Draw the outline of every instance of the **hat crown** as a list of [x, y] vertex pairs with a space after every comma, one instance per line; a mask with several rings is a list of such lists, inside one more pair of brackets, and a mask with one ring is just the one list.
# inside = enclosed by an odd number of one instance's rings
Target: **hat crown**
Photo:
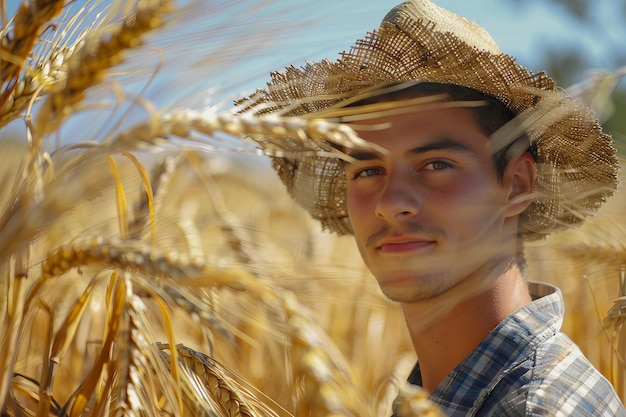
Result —
[[411, 21], [420, 21], [424, 25], [432, 25], [435, 32], [450, 33], [462, 41], [478, 50], [487, 52], [498, 55], [502, 53], [495, 41], [488, 32], [476, 23], [470, 20], [438, 6], [427, 0], [409, 0], [395, 7], [384, 17], [383, 22], [391, 23], [401, 27], [403, 20], [408, 19]]

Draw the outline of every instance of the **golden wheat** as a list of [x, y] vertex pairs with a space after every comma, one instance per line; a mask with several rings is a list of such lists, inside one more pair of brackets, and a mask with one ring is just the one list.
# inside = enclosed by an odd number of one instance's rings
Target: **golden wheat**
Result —
[[398, 417], [413, 417], [417, 416], [432, 417], [443, 417], [444, 415], [440, 410], [429, 401], [428, 397], [428, 393], [418, 387], [407, 384], [405, 384], [400, 391], [398, 397], [399, 404]]
[[[181, 378], [187, 406], [193, 415], [213, 415], [212, 413], [227, 416], [263, 416], [274, 417], [280, 415], [260, 401], [251, 391], [243, 386], [228, 374], [228, 370], [212, 358], [202, 353], [179, 344], [174, 350], [177, 354], [182, 373]], [[164, 360], [169, 361], [169, 356], [165, 350], [171, 350], [169, 345], [160, 345], [159, 346], [163, 353]], [[198, 401], [197, 392], [205, 392], [205, 396], [201, 397], [205, 401]]]
[[[183, 413], [184, 406], [221, 413], [244, 413], [254, 409], [273, 416], [272, 407], [264, 406], [237, 384], [224, 385], [212, 379], [200, 384], [187, 373], [190, 364], [210, 365], [208, 357], [179, 348], [164, 369], [156, 351], [154, 330], [161, 333], [172, 347], [181, 336], [174, 330], [173, 313], [182, 310], [207, 337], [211, 353], [246, 361], [257, 360], [238, 356], [268, 342], [273, 356], [287, 364], [288, 372], [276, 375], [292, 386], [285, 392], [289, 408], [312, 415], [362, 415], [366, 407], [351, 379], [349, 366], [291, 291], [284, 290], [258, 265], [263, 258], [250, 244], [251, 238], [222, 201], [211, 175], [207, 175], [200, 159], [192, 151], [177, 159], [191, 166], [207, 191], [215, 214], [216, 230], [232, 253], [234, 263], [221, 259], [207, 263], [204, 257], [202, 218], [179, 218], [174, 224], [179, 228], [172, 241], [180, 239], [187, 244], [183, 252], [167, 246], [170, 230], [162, 207], [172, 183], [168, 180], [182, 165], [155, 164], [152, 171], [130, 151], [152, 150], [172, 136], [188, 137], [190, 128], [208, 137], [220, 132], [236, 135], [262, 132], [280, 148], [280, 140], [292, 135], [307, 151], [318, 151], [308, 143], [330, 136], [342, 144], [358, 142], [358, 137], [347, 128], [315, 120], [259, 118], [255, 119], [186, 111], [158, 117], [102, 143], [71, 145], [50, 154], [41, 151], [44, 139], [58, 128], [69, 114], [76, 111], [89, 89], [105, 80], [108, 70], [123, 60], [123, 52], [139, 46], [142, 34], [160, 27], [169, 2], [144, 2], [116, 28], [96, 24], [69, 46], [56, 38], [37, 64], [28, 69], [8, 94], [2, 110], [3, 123], [34, 114], [34, 123], [28, 123], [29, 145], [7, 198], [11, 202], [3, 212], [0, 253], [8, 255], [2, 282], [5, 287], [2, 344], [2, 411], [14, 415], [25, 413], [86, 415]], [[128, 188], [128, 170], [119, 163], [122, 154], [133, 164], [141, 186]], [[254, 308], [231, 317], [225, 313], [242, 298]], [[99, 221], [73, 224], [93, 207], [99, 207]], [[43, 367], [32, 366], [32, 356], [43, 357]], [[93, 239], [82, 237], [91, 227], [98, 237]], [[108, 165], [109, 176], [95, 175]], [[102, 306], [96, 309], [101, 293], [105, 291]], [[33, 106], [39, 97], [46, 99], [37, 106]], [[179, 350], [184, 362], [176, 361]], [[19, 348], [27, 340], [26, 349]]]
[[357, 146], [376, 149], [381, 152], [386, 152], [382, 147], [363, 141], [349, 126], [320, 119], [306, 119], [273, 115], [252, 116], [248, 115], [235, 115], [227, 112], [217, 113], [213, 111], [199, 112], [191, 110], [185, 110], [156, 116], [127, 130], [110, 139], [111, 149], [141, 149], [148, 145], [166, 145], [166, 138], [173, 136], [191, 138], [194, 131], [210, 137], [220, 132], [226, 133], [237, 137], [249, 137], [263, 144], [263, 154], [275, 156], [284, 155], [289, 152], [296, 152], [300, 155], [328, 152], [338, 156], [343, 156], [340, 152], [326, 145], [330, 142], [345, 147], [353, 147]]
[[[41, 30], [61, 13], [62, 2], [33, 1], [22, 4], [11, 24], [2, 29], [0, 128], [19, 117], [24, 119], [28, 136], [25, 147], [2, 144], [3, 155], [17, 167], [2, 172], [2, 211], [0, 215], [0, 412], [3, 416], [42, 415], [92, 416], [125, 415], [285, 416], [290, 415], [333, 416], [389, 415], [391, 401], [399, 391], [399, 413], [408, 416], [439, 416], [424, 391], [395, 382], [404, 380], [415, 359], [399, 310], [381, 297], [374, 280], [361, 264], [353, 241], [326, 235], [292, 201], [265, 166], [259, 168], [248, 136], [259, 137], [267, 156], [327, 154], [345, 158], [324, 141], [346, 146], [366, 146], [350, 127], [322, 120], [262, 115], [251, 117], [230, 112], [150, 109], [147, 121], [114, 126], [101, 142], [88, 142], [97, 135], [86, 128], [78, 142], [58, 148], [50, 143], [68, 117], [76, 113], [96, 89], [115, 84], [114, 69], [147, 40], [145, 35], [180, 17], [168, 1], [133, 2], [107, 9], [91, 22], [87, 11], [103, 3], [95, 1], [49, 25], [68, 29], [44, 38]], [[551, 277], [563, 288], [570, 309], [564, 326], [577, 342], [595, 340], [582, 345], [624, 396], [624, 294], [614, 290], [624, 253], [621, 216], [603, 216], [587, 230], [529, 248], [529, 259], [540, 275]], [[546, 267], [549, 259], [561, 269], [554, 271]], [[598, 280], [607, 287], [605, 295], [599, 294]], [[224, 132], [234, 142], [220, 141], [219, 134]], [[125, 91], [115, 91], [116, 98], [126, 99]], [[608, 269], [599, 279], [598, 268]]]
[[1, 44], [2, 48], [2, 56], [0, 56], [0, 78], [3, 84], [8, 81], [16, 79], [33, 47], [39, 40], [43, 25], [56, 16], [62, 11], [64, 4], [64, 0], [33, 0], [33, 1], [21, 3], [12, 21], [0, 31]]
[[86, 90], [103, 81], [106, 71], [123, 61], [125, 51], [141, 46], [141, 37], [147, 33], [163, 26], [166, 15], [173, 12], [172, 1], [164, 0], [137, 2], [137, 9], [132, 16], [128, 16], [119, 27], [114, 29], [110, 34], [105, 31], [96, 31], [93, 35], [86, 38], [79, 49], [67, 61], [68, 68], [65, 78], [53, 86], [40, 109], [34, 122], [34, 135], [41, 137], [50, 132], [55, 130], [66, 117], [75, 110], [74, 106], [83, 100]]
[[7, 94], [0, 109], [0, 128], [21, 116], [41, 97], [40, 94], [46, 94], [48, 86], [52, 85], [65, 77], [65, 63], [68, 58], [74, 52], [74, 46], [69, 46], [58, 50], [54, 50], [53, 55], [49, 57], [42, 57], [40, 61], [33, 67], [29, 67], [25, 69], [22, 77], [16, 83], [14, 87], [6, 91]]
[[121, 241], [117, 242], [106, 242], [98, 238], [81, 243], [64, 246], [48, 254], [42, 266], [42, 279], [47, 280], [65, 273], [70, 269], [96, 263], [141, 272], [150, 276], [162, 278], [182, 287], [196, 288], [217, 287], [227, 287], [237, 291], [252, 293], [257, 299], [261, 299], [272, 308], [284, 312], [286, 324], [286, 335], [293, 339], [293, 346], [290, 350], [291, 360], [295, 379], [302, 379], [301, 383], [306, 384], [305, 395], [297, 401], [297, 408], [301, 413], [305, 410], [315, 411], [319, 415], [332, 412], [348, 415], [358, 415], [365, 407], [351, 388], [347, 365], [339, 360], [340, 355], [332, 350], [332, 343], [324, 337], [322, 332], [311, 319], [303, 315], [304, 308], [292, 295], [273, 289], [252, 274], [244, 267], [235, 266], [220, 268], [204, 264], [201, 260], [188, 258], [174, 253], [161, 254], [153, 247], [142, 247], [136, 242]]

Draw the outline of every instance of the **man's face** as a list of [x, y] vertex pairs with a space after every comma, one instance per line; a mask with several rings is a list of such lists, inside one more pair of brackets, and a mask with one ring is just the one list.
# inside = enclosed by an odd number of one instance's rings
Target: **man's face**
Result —
[[362, 138], [387, 149], [388, 153], [382, 154], [366, 149], [348, 149], [347, 153], [357, 160], [346, 164], [348, 213], [359, 250], [366, 264], [377, 280], [382, 290], [390, 299], [402, 302], [415, 302], [439, 295], [468, 277], [487, 273], [498, 258], [515, 250], [517, 218], [512, 219], [506, 208], [511, 193], [506, 180], [502, 182], [498, 179], [487, 144], [488, 138], [478, 125], [470, 108], [450, 107], [370, 119], [354, 127]]

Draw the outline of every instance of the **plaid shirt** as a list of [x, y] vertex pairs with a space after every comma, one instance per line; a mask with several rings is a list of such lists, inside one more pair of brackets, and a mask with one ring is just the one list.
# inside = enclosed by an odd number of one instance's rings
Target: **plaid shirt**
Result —
[[[466, 357], [440, 384], [430, 397], [449, 416], [626, 416], [626, 410], [611, 384], [599, 373], [571, 340], [559, 331], [563, 317], [563, 300], [559, 289], [545, 284], [530, 283], [530, 292], [535, 301], [509, 316], [492, 331], [471, 354]], [[418, 363], [407, 380], [412, 384], [421, 386], [421, 375]]]

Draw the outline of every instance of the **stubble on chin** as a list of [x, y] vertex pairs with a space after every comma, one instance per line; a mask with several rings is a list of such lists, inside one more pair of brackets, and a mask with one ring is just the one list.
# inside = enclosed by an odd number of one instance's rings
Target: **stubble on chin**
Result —
[[454, 284], [447, 279], [447, 274], [443, 273], [438, 273], [406, 280], [406, 285], [402, 286], [396, 286], [386, 285], [379, 281], [379, 286], [384, 295], [391, 301], [402, 303], [418, 303], [430, 300], [443, 294], [451, 288]]

